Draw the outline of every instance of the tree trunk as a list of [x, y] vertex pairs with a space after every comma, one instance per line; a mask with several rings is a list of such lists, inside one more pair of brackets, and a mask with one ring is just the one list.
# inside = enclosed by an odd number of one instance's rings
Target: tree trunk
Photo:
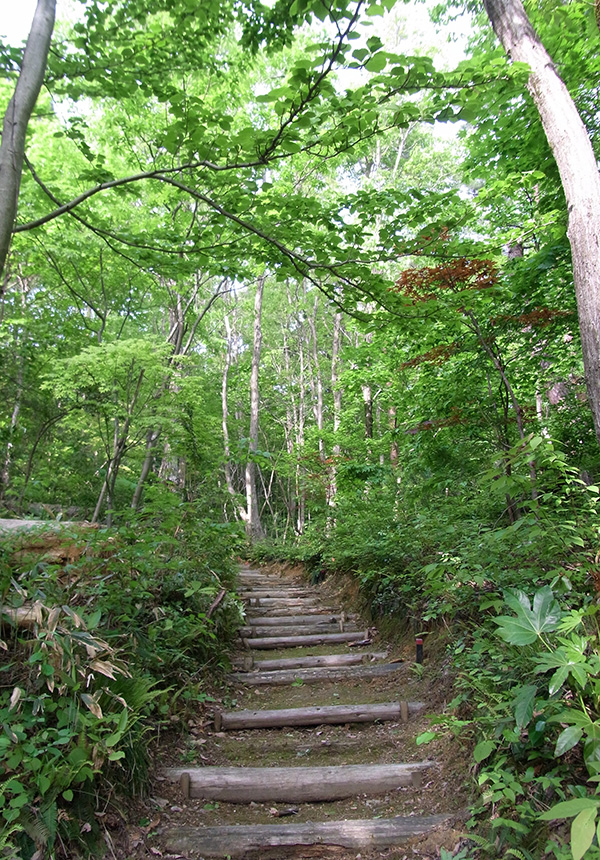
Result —
[[222, 395], [222, 427], [224, 451], [224, 470], [227, 489], [232, 501], [236, 517], [246, 522], [246, 512], [238, 499], [233, 480], [231, 465], [231, 455], [228, 424], [229, 415], [228, 396], [228, 379], [229, 371], [232, 361], [232, 330], [229, 317], [226, 313], [224, 321], [226, 337], [225, 360], [223, 371], [221, 397]]
[[161, 433], [161, 427], [148, 430], [146, 436], [146, 448], [144, 461], [138, 482], [132, 498], [131, 507], [134, 510], [138, 510], [141, 499], [145, 482], [150, 472], [154, 455], [155, 448]]
[[340, 348], [342, 331], [342, 312], [338, 312], [334, 315], [331, 367], [331, 384], [333, 396], [333, 433], [334, 441], [332, 451], [334, 459], [330, 471], [328, 505], [334, 506], [337, 493], [337, 462], [341, 453], [341, 448], [338, 437], [341, 423], [342, 393], [339, 383]]
[[[8, 436], [3, 466], [0, 475], [0, 499], [4, 499], [10, 484], [10, 476], [15, 436], [18, 424], [22, 401], [24, 380], [25, 362], [24, 350], [27, 333], [25, 328], [21, 329], [17, 324], [15, 328], [15, 362], [17, 370], [15, 399], [8, 431]], [[26, 302], [27, 282], [18, 275], [17, 282], [20, 292], [21, 311], [25, 320], [26, 317]]]
[[258, 449], [259, 409], [259, 370], [262, 341], [262, 310], [264, 283], [267, 275], [262, 275], [257, 282], [254, 307], [254, 328], [252, 366], [250, 384], [250, 393], [251, 399], [248, 458], [245, 471], [247, 520], [246, 525], [248, 537], [255, 539], [263, 537], [264, 533], [260, 519], [256, 485], [256, 464], [252, 457]]
[[367, 384], [362, 384], [361, 386], [364, 405], [364, 431], [366, 439], [373, 439], [373, 399], [371, 386]]
[[318, 310], [318, 297], [315, 297], [315, 301], [312, 316], [308, 316], [308, 321], [312, 337], [312, 352], [314, 380], [312, 384], [314, 398], [313, 409], [318, 431], [318, 436], [319, 456], [322, 462], [325, 460], [325, 450], [323, 436], [324, 416], [323, 401], [323, 386], [322, 375], [319, 360], [316, 321]]
[[[115, 429], [112, 454], [108, 463], [105, 479], [97, 501], [91, 522], [97, 523], [106, 498], [110, 509], [113, 499], [114, 489], [121, 461], [126, 449], [129, 436], [129, 430], [145, 373], [142, 368], [138, 376], [135, 390], [127, 410], [127, 414], [121, 431], [115, 420]], [[108, 519], [108, 526], [112, 525], [112, 516], [109, 512]]]
[[528, 18], [521, 0], [482, 0], [495, 32], [512, 61], [527, 63], [530, 69], [528, 88], [539, 113], [544, 130], [558, 167], [569, 213], [568, 234], [572, 253], [574, 276], [587, 391], [597, 438], [600, 444], [600, 180], [595, 156], [586, 130], [571, 96]]
[[43, 82], [54, 24], [56, 0], [38, 0], [37, 6], [24, 53], [21, 69], [15, 90], [4, 116], [0, 150], [0, 278], [3, 273], [10, 245], [12, 231], [17, 211], [18, 199], [25, 149], [25, 142], [27, 127]]

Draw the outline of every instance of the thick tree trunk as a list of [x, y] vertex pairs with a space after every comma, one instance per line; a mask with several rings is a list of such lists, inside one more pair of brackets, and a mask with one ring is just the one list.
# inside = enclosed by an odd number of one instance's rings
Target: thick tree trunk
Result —
[[600, 444], [600, 180], [595, 156], [586, 130], [571, 96], [528, 18], [521, 0], [483, 0], [485, 9], [496, 33], [507, 53], [513, 61], [527, 63], [531, 71], [528, 86], [539, 113], [544, 130], [558, 167], [569, 213], [568, 234], [571, 248], [587, 391], [597, 438]]
[[54, 24], [56, 0], [38, 0], [37, 6], [24, 54], [20, 73], [15, 90], [4, 116], [2, 135], [0, 146], [0, 278], [4, 270], [9, 249], [13, 227], [16, 215], [25, 149], [25, 142], [27, 127], [43, 82]]

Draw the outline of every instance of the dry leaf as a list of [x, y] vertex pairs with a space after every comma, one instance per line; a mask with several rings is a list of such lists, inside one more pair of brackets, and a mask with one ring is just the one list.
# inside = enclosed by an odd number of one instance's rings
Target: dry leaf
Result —
[[23, 690], [17, 686], [13, 690], [10, 700], [9, 707], [9, 711], [16, 707], [23, 693]]

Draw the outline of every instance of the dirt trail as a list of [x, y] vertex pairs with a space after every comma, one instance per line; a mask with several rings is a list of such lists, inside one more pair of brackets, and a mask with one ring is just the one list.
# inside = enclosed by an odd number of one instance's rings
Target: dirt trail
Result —
[[[445, 736], [426, 746], [417, 746], [415, 738], [431, 726], [427, 715], [440, 713], [452, 690], [443, 666], [430, 661], [415, 669], [413, 642], [389, 647], [357, 617], [348, 616], [349, 609], [329, 587], [310, 587], [299, 577], [241, 568], [239, 589], [246, 596], [247, 624], [243, 631], [245, 648], [238, 654], [231, 695], [218, 710], [215, 728], [192, 723], [189, 748], [180, 748], [179, 761], [161, 771], [154, 801], [160, 809], [144, 844], [165, 858], [229, 857], [247, 860], [297, 858], [438, 858], [441, 845], [451, 852], [460, 841], [467, 798], [466, 757], [456, 741]], [[252, 646], [275, 636], [280, 643], [302, 628], [304, 637], [316, 636], [319, 644], [289, 647]], [[369, 634], [370, 644], [355, 644], [326, 638], [343, 632], [361, 641]], [[360, 705], [362, 722], [345, 720], [343, 707]], [[369, 721], [383, 704], [399, 706], [380, 720]], [[277, 720], [285, 709], [287, 726], [269, 727], [272, 710]], [[314, 708], [327, 709], [331, 724], [320, 724]], [[244, 720], [267, 720], [263, 728], [245, 728]], [[314, 666], [314, 658], [325, 655], [327, 666]], [[371, 674], [374, 666], [385, 667], [386, 674]], [[314, 720], [316, 725], [297, 725], [297, 721]], [[433, 760], [421, 773], [418, 765]], [[278, 685], [269, 684], [271, 671]]]

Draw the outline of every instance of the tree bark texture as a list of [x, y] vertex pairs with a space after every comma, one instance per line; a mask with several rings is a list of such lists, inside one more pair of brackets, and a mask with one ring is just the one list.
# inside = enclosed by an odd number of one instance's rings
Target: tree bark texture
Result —
[[528, 88], [539, 113], [544, 130], [558, 167], [568, 209], [568, 237], [570, 241], [587, 391], [597, 438], [600, 444], [600, 180], [596, 160], [588, 134], [570, 94], [529, 20], [521, 0], [482, 0], [495, 32], [511, 60], [528, 64], [530, 71]]
[[4, 116], [0, 152], [0, 278], [3, 273], [7, 258], [17, 209], [25, 150], [25, 143], [27, 128], [43, 82], [55, 18], [56, 0], [38, 0], [16, 87]]

